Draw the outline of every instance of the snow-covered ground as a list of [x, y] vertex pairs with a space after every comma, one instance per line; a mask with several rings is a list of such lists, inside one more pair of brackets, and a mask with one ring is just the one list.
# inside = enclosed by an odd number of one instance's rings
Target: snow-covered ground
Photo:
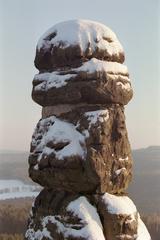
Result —
[[28, 185], [22, 182], [23, 181], [15, 180], [0, 180], [0, 200], [12, 199], [17, 198], [34, 197], [36, 197], [40, 191], [40, 187], [38, 186], [32, 185]]

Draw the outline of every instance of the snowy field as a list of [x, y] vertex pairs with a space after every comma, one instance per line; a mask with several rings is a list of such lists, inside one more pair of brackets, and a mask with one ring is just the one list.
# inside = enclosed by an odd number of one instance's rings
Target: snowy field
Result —
[[32, 197], [36, 197], [40, 191], [40, 187], [38, 186], [32, 185], [28, 185], [22, 182], [23, 181], [15, 180], [0, 180], [0, 200], [12, 199], [19, 198]]

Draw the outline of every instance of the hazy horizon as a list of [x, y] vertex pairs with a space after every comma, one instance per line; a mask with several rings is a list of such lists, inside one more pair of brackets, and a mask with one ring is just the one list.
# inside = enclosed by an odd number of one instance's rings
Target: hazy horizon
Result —
[[[23, 153], [21, 154], [26, 153], [30, 154], [29, 153], [29, 149], [27, 150], [22, 150], [8, 149], [0, 149], [0, 154], [14, 154]], [[145, 150], [149, 148], [153, 148], [151, 147], [156, 148], [158, 148], [156, 147], [160, 148], [160, 145], [151, 145], [147, 146], [143, 148], [134, 148], [136, 149], [132, 148], [131, 151], [141, 150], [144, 149]]]
[[38, 0], [22, 2], [21, 0], [10, 1], [8, 0], [0, 0], [0, 33], [2, 37], [0, 39], [0, 50], [1, 54], [0, 63], [0, 112], [1, 116], [0, 121], [0, 130], [1, 134], [0, 141], [0, 149], [5, 149], [23, 151], [29, 151], [30, 143], [33, 130], [41, 116], [41, 107], [34, 103], [31, 98], [32, 82], [34, 75], [37, 71], [34, 65], [34, 60], [36, 44], [41, 35], [49, 28], [58, 22], [67, 20], [80, 18], [89, 19], [100, 22], [110, 27], [116, 34], [124, 48], [126, 59], [125, 63], [128, 67], [134, 92], [134, 96], [130, 103], [126, 106], [126, 120], [130, 142], [132, 149], [144, 148], [153, 145], [160, 145], [160, 110], [159, 106], [160, 100], [160, 82], [159, 78], [160, 74], [159, 70], [160, 64], [159, 53], [160, 49], [159, 44], [160, 35], [159, 30], [160, 19], [158, 15], [160, 8], [158, 0], [152, 1], [147, 0], [130, 2], [126, 0], [119, 2], [115, 0], [111, 2], [107, 0], [97, 1], [93, 3], [82, 0], [78, 2], [71, 0], [64, 2], [61, 0], [57, 1], [47, 0], [46, 1]]

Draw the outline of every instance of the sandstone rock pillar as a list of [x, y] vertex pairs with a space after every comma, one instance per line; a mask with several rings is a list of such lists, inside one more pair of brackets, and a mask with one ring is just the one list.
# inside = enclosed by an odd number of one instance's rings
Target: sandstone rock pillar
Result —
[[101, 240], [132, 239], [142, 240], [141, 234], [142, 228], [146, 237], [145, 240], [149, 240], [150, 236], [141, 221], [138, 213], [134, 204], [126, 195], [126, 190], [132, 177], [132, 162], [131, 151], [125, 123], [124, 106], [131, 100], [133, 93], [127, 68], [124, 64], [124, 51], [115, 34], [107, 27], [102, 24], [91, 21], [81, 20], [74, 20], [55, 25], [44, 34], [38, 42], [35, 60], [35, 65], [39, 71], [33, 79], [32, 99], [42, 106], [42, 117], [39, 121], [33, 133], [29, 159], [29, 174], [33, 181], [37, 182], [44, 188], [36, 199], [33, 208], [25, 238], [29, 240], [35, 239], [39, 240], [44, 239], [78, 239]]

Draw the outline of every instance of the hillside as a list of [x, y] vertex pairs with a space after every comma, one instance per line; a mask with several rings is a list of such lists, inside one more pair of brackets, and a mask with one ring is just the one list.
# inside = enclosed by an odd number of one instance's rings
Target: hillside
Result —
[[138, 209], [140, 209], [140, 212], [147, 213], [145, 214], [156, 212], [156, 213], [160, 213], [160, 163], [160, 146], [152, 146], [145, 149], [134, 150], [133, 152], [134, 166], [134, 173], [132, 183], [131, 183], [129, 188], [129, 192], [132, 198], [135, 202], [137, 206]]

